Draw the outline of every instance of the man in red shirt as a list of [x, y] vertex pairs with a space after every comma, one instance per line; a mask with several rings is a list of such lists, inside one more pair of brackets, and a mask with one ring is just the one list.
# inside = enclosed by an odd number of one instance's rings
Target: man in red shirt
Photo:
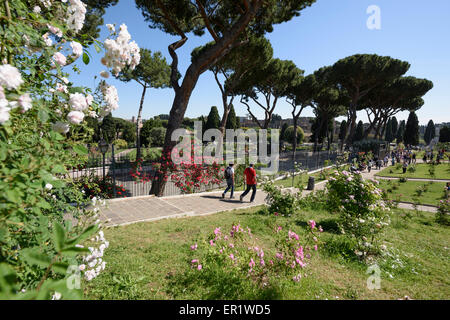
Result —
[[246, 177], [246, 181], [247, 187], [245, 191], [240, 197], [240, 201], [243, 202], [243, 198], [249, 193], [250, 189], [252, 189], [252, 193], [251, 197], [250, 202], [253, 202], [255, 198], [256, 192], [256, 187], [257, 183], [256, 178], [256, 172], [254, 168], [253, 169], [253, 164], [249, 164], [251, 165], [244, 170], [244, 174]]

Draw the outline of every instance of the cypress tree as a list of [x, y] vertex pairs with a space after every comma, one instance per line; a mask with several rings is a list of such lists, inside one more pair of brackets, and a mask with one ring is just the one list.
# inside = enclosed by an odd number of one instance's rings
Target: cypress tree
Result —
[[407, 145], [411, 145], [411, 146], [420, 144], [419, 143], [419, 123], [418, 118], [415, 112], [410, 112], [406, 125], [404, 135], [404, 143]]
[[393, 141], [392, 124], [392, 119], [389, 119], [386, 126], [385, 139], [385, 141], [391, 142]]
[[395, 142], [399, 143], [403, 142], [403, 138], [405, 129], [405, 120], [402, 120], [399, 125], [399, 127], [397, 131], [396, 139], [397, 141]]
[[357, 125], [357, 126], [354, 137], [353, 142], [359, 141], [363, 139], [364, 133], [364, 131], [363, 122], [360, 120]]
[[286, 134], [286, 131], [289, 126], [287, 123], [284, 123], [281, 129], [280, 136], [280, 140], [287, 141], [285, 134]]
[[216, 106], [212, 106], [209, 114], [206, 121], [205, 130], [212, 129], [219, 129], [220, 125], [220, 118], [217, 107]]
[[398, 121], [395, 116], [391, 118], [392, 137], [392, 141], [397, 137], [397, 133], [399, 126]]
[[345, 139], [346, 135], [347, 127], [347, 121], [345, 120], [343, 120], [340, 125], [339, 136], [339, 140], [341, 140], [341, 141]]
[[427, 125], [424, 135], [424, 139], [427, 145], [429, 145], [432, 140], [434, 139], [436, 129], [433, 120], [430, 120]]
[[439, 142], [445, 143], [446, 142], [450, 142], [450, 127], [446, 126], [445, 126], [440, 129]]
[[235, 113], [234, 107], [232, 104], [227, 118], [226, 127], [225, 125], [226, 129], [237, 129], [236, 125], [238, 120]]

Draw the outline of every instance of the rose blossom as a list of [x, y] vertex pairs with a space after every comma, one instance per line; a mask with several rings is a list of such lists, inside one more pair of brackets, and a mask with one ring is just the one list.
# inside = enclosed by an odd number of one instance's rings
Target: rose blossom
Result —
[[19, 105], [21, 106], [23, 111], [27, 111], [27, 110], [31, 109], [32, 105], [32, 100], [29, 94], [30, 93], [26, 93], [26, 94], [21, 95], [18, 100]]
[[67, 117], [70, 123], [71, 122], [73, 124], [79, 124], [83, 121], [84, 117], [84, 115], [82, 112], [78, 111], [71, 111], [68, 115]]
[[82, 55], [83, 51], [82, 45], [79, 43], [75, 41], [72, 41], [70, 44], [73, 53], [77, 58]]
[[54, 62], [55, 62], [61, 66], [65, 66], [66, 64], [66, 58], [62, 53], [58, 52], [56, 52], [53, 56], [53, 58]]
[[78, 93], [72, 94], [70, 94], [70, 97], [69, 102], [71, 106], [72, 109], [78, 111], [82, 111], [88, 108], [88, 103], [86, 98], [83, 94], [76, 92]]
[[17, 89], [23, 82], [21, 75], [18, 69], [8, 64], [5, 64], [0, 66], [0, 84], [1, 86], [11, 90], [12, 89]]

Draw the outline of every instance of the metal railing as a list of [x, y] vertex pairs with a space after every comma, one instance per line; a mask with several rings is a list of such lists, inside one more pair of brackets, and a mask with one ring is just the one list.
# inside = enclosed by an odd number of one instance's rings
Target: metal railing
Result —
[[[149, 195], [153, 183], [157, 183], [157, 181], [142, 181], [142, 179], [137, 179], [131, 174], [135, 173], [134, 167], [136, 164], [136, 154], [135, 149], [129, 149], [116, 153], [113, 145], [106, 154], [103, 162], [103, 155], [97, 152], [90, 150], [86, 163], [83, 167], [73, 168], [69, 171], [68, 175], [75, 180], [86, 178], [93, 179], [99, 182], [105, 181], [105, 188], [109, 188], [110, 195], [114, 198], [119, 197], [132, 197]], [[325, 164], [325, 160], [330, 165], [334, 164], [338, 156], [338, 152], [325, 151], [315, 152], [297, 151], [296, 156], [294, 161], [292, 152], [288, 152], [280, 154], [279, 161], [279, 173], [286, 172], [294, 172], [296, 166], [300, 165], [301, 169], [309, 171], [322, 168]], [[140, 170], [140, 176], [154, 177], [156, 173], [153, 165], [158, 159], [144, 156], [142, 159]], [[176, 185], [170, 178], [166, 183], [163, 196], [170, 196], [183, 194], [181, 190]], [[195, 192], [203, 192], [225, 187], [227, 182], [223, 181], [220, 185], [204, 185]]]

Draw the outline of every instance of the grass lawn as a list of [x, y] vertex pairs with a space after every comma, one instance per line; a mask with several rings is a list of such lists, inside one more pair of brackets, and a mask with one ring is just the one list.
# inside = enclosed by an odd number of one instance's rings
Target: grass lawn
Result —
[[407, 171], [404, 175], [402, 172], [402, 168], [395, 166], [391, 166], [383, 170], [377, 174], [378, 176], [393, 177], [419, 178], [428, 179], [435, 179], [450, 180], [450, 164], [446, 163], [445, 164], [435, 165], [435, 177], [431, 176], [429, 172], [429, 165], [425, 164], [416, 164], [416, 172], [411, 172]]
[[[315, 183], [326, 180], [328, 175], [336, 170], [335, 167], [329, 169], [323, 170], [323, 173], [319, 172], [313, 173], [315, 174], [304, 174], [295, 176], [294, 183], [294, 187], [296, 187], [298, 183], [302, 183], [304, 187], [306, 187], [308, 182], [309, 176], [311, 176], [315, 178]], [[275, 185], [279, 185], [285, 187], [292, 187], [292, 177], [288, 177], [290, 178], [278, 180], [274, 182]], [[343, 169], [348, 170], [347, 166]]]
[[[381, 270], [381, 289], [370, 291], [367, 287], [367, 266], [354, 259], [355, 255], [347, 251], [344, 238], [337, 230], [336, 216], [323, 211], [304, 211], [290, 218], [261, 215], [257, 213], [258, 208], [254, 208], [199, 217], [171, 219], [112, 228], [105, 230], [105, 236], [111, 245], [105, 252], [106, 269], [85, 288], [87, 299], [294, 299], [398, 299], [407, 295], [414, 299], [450, 299], [450, 261], [449, 257], [450, 235], [448, 228], [435, 223], [433, 214], [421, 213], [417, 216], [413, 211], [409, 211], [412, 216], [406, 217], [404, 211], [393, 212], [392, 222], [386, 232], [385, 243], [392, 253], [392, 257], [379, 262]], [[281, 275], [275, 280], [280, 290], [257, 288], [249, 278], [233, 279], [226, 271], [218, 272], [215, 277], [206, 278], [198, 271], [190, 271], [190, 261], [196, 253], [190, 250], [190, 246], [197, 242], [200, 247], [210, 245], [202, 241], [218, 227], [228, 230], [232, 224], [239, 221], [244, 228], [249, 227], [267, 254], [274, 250], [273, 225], [282, 225], [285, 232], [290, 229], [298, 233], [301, 237], [305, 235], [307, 221], [314, 218], [324, 229], [321, 239], [324, 243], [305, 269], [306, 275], [298, 282], [294, 282], [291, 277]], [[197, 273], [197, 278], [193, 280], [188, 274]]]
[[380, 186], [383, 190], [387, 191], [388, 198], [392, 200], [407, 202], [414, 202], [415, 193], [418, 188], [427, 188], [423, 192], [419, 198], [419, 204], [437, 205], [439, 201], [444, 198], [444, 194], [445, 182], [409, 181], [402, 183], [398, 181], [392, 180], [384, 180], [380, 179]]

